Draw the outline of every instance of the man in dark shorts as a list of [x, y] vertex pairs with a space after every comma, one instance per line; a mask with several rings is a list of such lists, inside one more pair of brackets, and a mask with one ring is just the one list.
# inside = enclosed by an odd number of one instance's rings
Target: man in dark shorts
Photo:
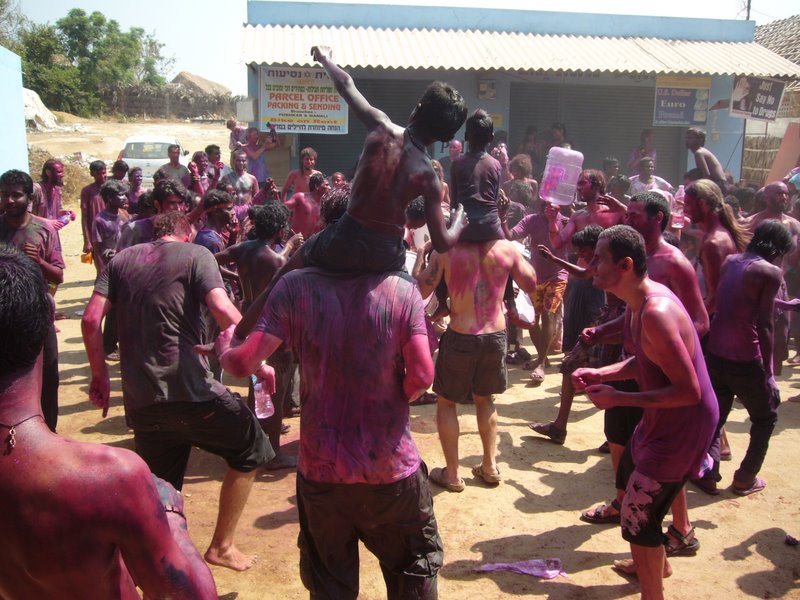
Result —
[[300, 530], [300, 575], [312, 598], [357, 599], [359, 588], [358, 540], [379, 559], [389, 598], [436, 599], [437, 579], [443, 556], [425, 468], [409, 430], [409, 403], [421, 395], [431, 383], [433, 368], [427, 337], [423, 303], [413, 281], [405, 273], [346, 274], [307, 268], [289, 273], [277, 283], [253, 332], [239, 345], [229, 350], [233, 327], [221, 335], [215, 346], [224, 369], [234, 375], [246, 375], [283, 344], [298, 355], [303, 383], [297, 490]]
[[751, 422], [749, 446], [740, 466], [733, 476], [732, 492], [743, 496], [761, 491], [767, 484], [757, 477], [767, 453], [770, 438], [778, 418], [779, 392], [773, 373], [773, 344], [775, 299], [782, 282], [782, 270], [776, 263], [794, 248], [793, 239], [788, 227], [775, 219], [760, 222], [745, 252], [728, 257], [722, 267], [718, 290], [720, 298], [726, 299], [717, 305], [717, 312], [709, 333], [707, 348], [708, 367], [719, 404], [720, 418], [716, 436], [710, 452], [715, 464], [701, 482], [702, 490], [716, 492], [716, 482], [720, 481], [719, 466], [720, 462], [719, 435], [732, 408], [734, 396], [738, 397], [748, 412]]
[[492, 395], [503, 393], [507, 387], [506, 354], [506, 320], [503, 310], [503, 300], [509, 275], [517, 283], [523, 293], [532, 294], [536, 288], [536, 276], [531, 266], [510, 241], [503, 239], [484, 242], [460, 242], [446, 254], [432, 253], [428, 266], [422, 271], [425, 249], [419, 249], [414, 269], [423, 297], [428, 297], [442, 280], [446, 281], [450, 296], [450, 324], [441, 339], [433, 389], [437, 396], [437, 426], [446, 464], [444, 468], [436, 468], [431, 471], [430, 480], [452, 492], [462, 492], [465, 488], [464, 480], [458, 475], [459, 464], [458, 449], [459, 430], [457, 404], [474, 402], [483, 451], [482, 462], [472, 468], [473, 475], [492, 485], [498, 484], [502, 479], [495, 459], [497, 428], [497, 416]]
[[[687, 311], [700, 338], [708, 332], [709, 320], [699, 288], [695, 270], [680, 250], [663, 240], [663, 232], [670, 220], [670, 205], [665, 197], [655, 192], [646, 192], [632, 197], [626, 216], [626, 223], [644, 238], [648, 278], [665, 286], [678, 298]], [[642, 413], [641, 408], [634, 406], [614, 406], [604, 412], [604, 428], [615, 466], [619, 464], [624, 448], [629, 442]], [[669, 540], [667, 547], [667, 554], [695, 554], [699, 544], [689, 518], [685, 491], [681, 491], [675, 499], [673, 506], [673, 523], [668, 530]], [[624, 318], [620, 317], [596, 327], [588, 328], [581, 334], [581, 340], [588, 345], [623, 341]], [[587, 522], [602, 523], [615, 522], [619, 517], [619, 503], [622, 499], [624, 488], [617, 487], [617, 500], [602, 506], [583, 512], [581, 518]], [[633, 351], [628, 343], [624, 350], [629, 354]], [[626, 381], [622, 385], [629, 386], [636, 382]]]
[[33, 261], [11, 248], [0, 249], [0, 379], [0, 439], [0, 492], [4, 510], [0, 511], [0, 529], [4, 538], [0, 550], [0, 596], [7, 599], [60, 597], [138, 599], [137, 584], [148, 598], [170, 598], [185, 600], [208, 600], [217, 596], [211, 573], [190, 541], [181, 512], [183, 501], [164, 481], [154, 481], [143, 461], [130, 451], [103, 444], [77, 442], [51, 433], [45, 425], [39, 399], [43, 343], [52, 325], [54, 310], [40, 269]]
[[[719, 416], [717, 401], [709, 379], [698, 335], [691, 319], [676, 296], [665, 287], [648, 279], [645, 243], [641, 235], [628, 226], [614, 226], [600, 235], [593, 262], [595, 285], [616, 295], [628, 304], [625, 319], [629, 322], [633, 355], [627, 360], [598, 369], [584, 368], [573, 372], [573, 381], [577, 390], [585, 390], [590, 400], [601, 410], [616, 406], [640, 406], [644, 415], [637, 426], [629, 446], [630, 452], [623, 455], [618, 472], [619, 484], [625, 488], [621, 514], [622, 535], [631, 545], [633, 561], [616, 561], [615, 568], [638, 575], [643, 599], [663, 599], [663, 578], [671, 573], [665, 554], [662, 521], [675, 497], [680, 493], [687, 479], [700, 472]], [[636, 378], [641, 392], [621, 392], [603, 382]]]
[[[26, 173], [18, 170], [9, 170], [0, 177], [0, 206], [4, 214], [0, 215], [0, 247], [7, 245], [17, 249], [31, 258], [39, 267], [51, 291], [63, 281], [64, 264], [59, 235], [52, 225], [52, 221], [30, 214], [29, 207], [33, 199], [34, 189], [32, 178]], [[58, 419], [58, 390], [59, 386], [58, 343], [55, 324], [51, 323], [50, 331], [44, 343], [41, 398], [42, 408], [47, 426], [55, 432]]]
[[[92, 375], [89, 397], [107, 415], [110, 394], [108, 371], [102, 351], [101, 321], [114, 304], [117, 310], [122, 388], [127, 422], [134, 431], [136, 450], [155, 474], [181, 489], [192, 445], [223, 457], [229, 465], [220, 493], [220, 508], [216, 529], [205, 558], [210, 563], [242, 571], [253, 565], [254, 557], [243, 555], [233, 543], [235, 530], [255, 478], [255, 469], [275, 456], [253, 413], [214, 379], [207, 360], [196, 353], [194, 347], [205, 342], [201, 307], [207, 307], [222, 330], [240, 320], [240, 314], [229, 300], [213, 255], [205, 248], [188, 242], [193, 229], [185, 216], [174, 211], [157, 216], [154, 223], [156, 241], [134, 246], [118, 253], [98, 279], [83, 318], [82, 329]], [[275, 376], [270, 368], [263, 378]]]

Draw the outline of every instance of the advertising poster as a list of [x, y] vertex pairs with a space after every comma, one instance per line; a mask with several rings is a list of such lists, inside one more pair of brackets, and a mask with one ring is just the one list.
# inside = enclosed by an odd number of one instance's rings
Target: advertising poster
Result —
[[665, 76], [657, 76], [653, 126], [694, 126], [705, 125], [707, 121], [711, 83], [711, 77], [677, 76], [669, 75]]
[[279, 134], [309, 133], [338, 135], [348, 133], [348, 106], [336, 91], [331, 81], [323, 68], [298, 68], [265, 66], [260, 69], [260, 91], [259, 96], [260, 130], [267, 131], [271, 123]]
[[734, 80], [731, 96], [730, 111], [731, 116], [754, 119], [764, 121], [775, 121], [781, 103], [785, 85], [782, 81], [745, 76], [738, 76]]

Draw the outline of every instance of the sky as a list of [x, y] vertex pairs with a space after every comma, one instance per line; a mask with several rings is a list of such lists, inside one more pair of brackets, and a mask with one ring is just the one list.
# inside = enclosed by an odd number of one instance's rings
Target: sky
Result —
[[[163, 55], [176, 59], [173, 68], [167, 75], [170, 80], [180, 71], [188, 71], [226, 86], [235, 94], [246, 95], [246, 68], [238, 61], [240, 32], [246, 20], [246, 0], [125, 0], [114, 2], [106, 0], [19, 0], [22, 11], [33, 22], [53, 24], [73, 8], [81, 8], [87, 13], [100, 10], [107, 18], [117, 20], [123, 30], [140, 26], [165, 45]], [[735, 19], [744, 19], [745, 0], [671, 0], [664, 2], [641, 0], [614, 0], [601, 6], [607, 12], [618, 14], [639, 14], [653, 16]], [[558, 10], [566, 12], [600, 12], [601, 5], [596, 0], [562, 0], [558, 2], [539, 0], [493, 0], [492, 8], [539, 10]], [[759, 25], [800, 13], [796, 0], [752, 0], [751, 17]], [[383, 0], [386, 4], [486, 7], [486, 0]], [[375, 4], [366, 0], [348, 0], [352, 3]]]

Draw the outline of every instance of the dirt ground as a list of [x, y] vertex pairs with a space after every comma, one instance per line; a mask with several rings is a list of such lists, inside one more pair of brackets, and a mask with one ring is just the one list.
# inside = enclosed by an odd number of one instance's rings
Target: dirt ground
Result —
[[[556, 600], [579, 599], [604, 600], [639, 597], [637, 583], [610, 570], [611, 561], [629, 556], [628, 545], [621, 539], [618, 527], [589, 525], [578, 520], [579, 511], [612, 497], [613, 476], [610, 458], [594, 451], [603, 441], [602, 416], [583, 396], [576, 399], [565, 446], [556, 446], [536, 437], [526, 426], [529, 421], [554, 418], [560, 385], [557, 356], [542, 386], [527, 387], [526, 374], [520, 367], [510, 367], [511, 388], [498, 399], [498, 463], [505, 481], [492, 490], [471, 478], [468, 468], [480, 461], [480, 443], [472, 408], [462, 410], [460, 453], [467, 490], [457, 495], [433, 487], [436, 514], [445, 548], [445, 564], [439, 576], [441, 598], [499, 598], [527, 596]], [[799, 507], [800, 481], [796, 474], [800, 403], [786, 401], [800, 393], [800, 370], [787, 366], [779, 378], [784, 403], [763, 472], [768, 487], [761, 493], [742, 499], [725, 489], [716, 499], [690, 488], [688, 494], [690, 514], [702, 545], [697, 556], [673, 559], [674, 575], [664, 583], [667, 597], [680, 599], [761, 598], [799, 598], [800, 550], [783, 544], [786, 533], [800, 537]], [[258, 564], [245, 574], [212, 567], [221, 599], [307, 598], [298, 574], [297, 525], [294, 471], [260, 472], [240, 523], [237, 542], [243, 551], [259, 554]], [[112, 366], [112, 407], [106, 420], [87, 400], [89, 372], [80, 334], [80, 314], [91, 293], [95, 269], [78, 261], [81, 245], [79, 224], [72, 224], [61, 231], [68, 270], [56, 296], [58, 309], [71, 317], [59, 323], [61, 381], [59, 433], [77, 440], [132, 448], [132, 435], [124, 423], [117, 365]], [[194, 450], [184, 488], [190, 534], [202, 552], [212, 536], [224, 463], [213, 456]], [[113, 124], [99, 127], [100, 133], [33, 134], [29, 141], [56, 154], [79, 151], [110, 158], [121, 140], [141, 124]], [[436, 431], [434, 406], [411, 408], [411, 429], [424, 459], [430, 468], [444, 464]], [[549, 581], [505, 572], [475, 573], [474, 568], [487, 563], [512, 562], [540, 558], [560, 558], [566, 575]], [[738, 405], [727, 428], [735, 462], [723, 463], [724, 485], [728, 485], [748, 442], [746, 412]], [[161, 123], [191, 148], [228, 139], [224, 127]], [[361, 599], [385, 599], [385, 590], [377, 561], [362, 547]], [[297, 453], [300, 420], [290, 418], [291, 432], [283, 438], [285, 452]], [[232, 387], [243, 382], [226, 380]]]

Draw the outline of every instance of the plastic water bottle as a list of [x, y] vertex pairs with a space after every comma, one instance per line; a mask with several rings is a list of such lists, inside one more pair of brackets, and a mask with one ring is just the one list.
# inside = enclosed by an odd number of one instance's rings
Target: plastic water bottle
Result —
[[673, 200], [671, 208], [671, 227], [677, 229], [682, 229], [684, 226], [684, 198], [685, 196], [684, 185], [680, 185], [673, 197]]
[[540, 189], [540, 195], [543, 199], [558, 205], [570, 205], [574, 201], [577, 184], [582, 168], [584, 159], [583, 154], [577, 151], [553, 146], [549, 151]]
[[251, 380], [253, 385], [255, 410], [255, 414], [258, 419], [265, 419], [270, 417], [275, 413], [275, 408], [271, 398], [271, 394], [265, 390], [264, 381], [259, 381], [255, 375], [251, 375]]

